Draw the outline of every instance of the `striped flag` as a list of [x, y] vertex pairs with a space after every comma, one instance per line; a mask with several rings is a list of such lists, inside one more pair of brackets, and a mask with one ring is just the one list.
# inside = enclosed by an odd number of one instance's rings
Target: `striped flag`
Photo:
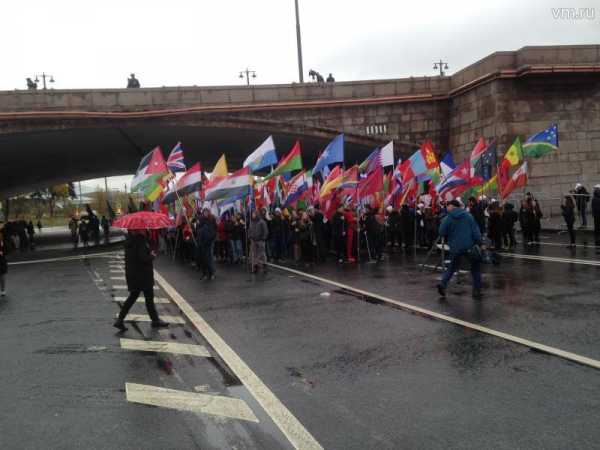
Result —
[[169, 169], [172, 173], [181, 172], [185, 172], [186, 168], [184, 160], [184, 155], [182, 146], [179, 141], [172, 150], [167, 160], [167, 165]]

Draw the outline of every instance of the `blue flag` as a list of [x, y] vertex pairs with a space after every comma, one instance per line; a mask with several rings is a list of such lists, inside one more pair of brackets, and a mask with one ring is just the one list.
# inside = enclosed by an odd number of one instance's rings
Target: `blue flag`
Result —
[[312, 171], [313, 174], [320, 172], [327, 166], [331, 164], [344, 162], [344, 135], [340, 134], [333, 139], [327, 146], [323, 152], [318, 159], [315, 166]]

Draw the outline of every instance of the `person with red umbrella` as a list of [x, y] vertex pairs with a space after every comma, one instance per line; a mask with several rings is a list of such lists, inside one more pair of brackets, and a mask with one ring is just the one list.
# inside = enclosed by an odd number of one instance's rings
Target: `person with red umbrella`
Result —
[[154, 303], [154, 278], [153, 261], [156, 256], [156, 252], [150, 249], [147, 229], [158, 229], [171, 225], [169, 218], [163, 214], [140, 212], [123, 216], [114, 222], [114, 226], [129, 229], [128, 237], [125, 243], [125, 272], [128, 289], [130, 293], [122, 307], [114, 326], [122, 331], [127, 331], [124, 321], [129, 311], [142, 292], [144, 293], [146, 309], [151, 320], [151, 326], [155, 328], [168, 327], [168, 323], [160, 319]]

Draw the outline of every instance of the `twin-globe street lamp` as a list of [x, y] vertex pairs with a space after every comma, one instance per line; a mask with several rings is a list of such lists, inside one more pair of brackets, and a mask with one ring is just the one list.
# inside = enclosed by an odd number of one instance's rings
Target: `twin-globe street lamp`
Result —
[[239, 78], [243, 79], [245, 75], [248, 87], [250, 84], [250, 77], [255, 78], [257, 76], [255, 71], [254, 70], [250, 70], [247, 68], [244, 70], [239, 72]]
[[45, 90], [47, 89], [46, 80], [46, 78], [49, 78], [49, 82], [52, 83], [56, 82], [55, 81], [52, 75], [46, 74], [43, 71], [42, 74], [36, 74], [35, 77], [35, 83], [39, 83], [39, 77], [41, 77], [42, 78], [43, 88]]

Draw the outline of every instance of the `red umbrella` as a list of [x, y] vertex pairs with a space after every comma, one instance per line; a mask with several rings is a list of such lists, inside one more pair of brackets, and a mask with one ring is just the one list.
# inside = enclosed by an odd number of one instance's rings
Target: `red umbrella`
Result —
[[113, 222], [113, 226], [119, 228], [123, 228], [131, 230], [156, 229], [168, 228], [175, 225], [173, 222], [166, 214], [144, 211], [124, 215]]

